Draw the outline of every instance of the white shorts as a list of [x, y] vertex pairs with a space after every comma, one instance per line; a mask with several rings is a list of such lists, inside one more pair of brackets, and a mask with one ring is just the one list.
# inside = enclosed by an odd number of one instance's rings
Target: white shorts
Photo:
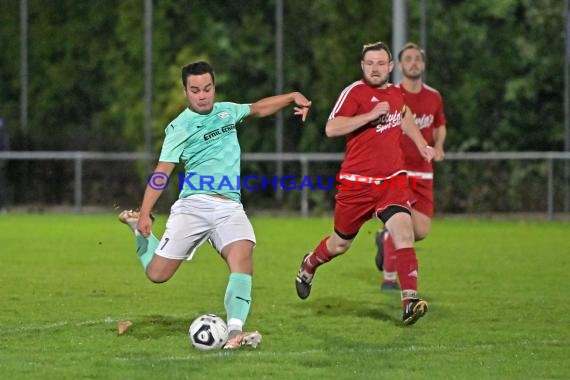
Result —
[[179, 260], [191, 260], [197, 249], [207, 240], [217, 252], [221, 254], [223, 248], [234, 241], [247, 240], [252, 241], [255, 246], [256, 241], [252, 225], [246, 215], [242, 205], [232, 200], [218, 198], [206, 195], [196, 194], [176, 201], [171, 208], [171, 212], [166, 225], [166, 229], [159, 244], [154, 253], [162, 257]]

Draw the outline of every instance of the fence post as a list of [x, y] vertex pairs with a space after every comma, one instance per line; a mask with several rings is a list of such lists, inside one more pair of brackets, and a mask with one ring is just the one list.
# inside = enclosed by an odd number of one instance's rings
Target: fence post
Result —
[[[305, 185], [301, 191], [301, 216], [304, 218], [308, 217], [309, 211], [309, 199], [308, 201], [309, 193], [309, 189]], [[301, 182], [309, 175], [309, 163], [307, 158], [304, 154], [300, 157], [301, 169]]]
[[76, 152], [74, 160], [74, 210], [76, 213], [80, 213], [82, 209], [82, 162], [83, 160], [81, 152]]
[[554, 196], [553, 183], [553, 160], [551, 156], [549, 159], [548, 157], [548, 177], [547, 200], [547, 216], [549, 221], [553, 221], [553, 205], [554, 201], [553, 200]]

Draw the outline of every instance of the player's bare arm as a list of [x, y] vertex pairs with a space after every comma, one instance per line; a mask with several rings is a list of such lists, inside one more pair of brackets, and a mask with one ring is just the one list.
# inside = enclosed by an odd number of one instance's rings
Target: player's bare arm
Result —
[[378, 119], [389, 112], [389, 102], [379, 102], [372, 110], [367, 113], [350, 117], [342, 116], [337, 116], [327, 122], [325, 130], [327, 136], [330, 137], [342, 136], [352, 132], [365, 125]]
[[444, 148], [444, 144], [446, 136], [446, 126], [442, 125], [434, 129], [433, 133], [434, 141], [434, 161], [443, 161], [445, 155]]
[[[144, 237], [148, 237], [151, 234], [152, 222], [150, 215], [152, 209], [156, 203], [163, 191], [163, 189], [155, 189], [148, 185], [146, 186], [142, 204], [140, 208], [139, 221], [138, 219], [137, 229]], [[170, 176], [176, 165], [176, 164], [168, 162], [159, 162], [155, 168], [154, 173], [163, 173], [167, 176]]]
[[410, 137], [417, 147], [420, 152], [421, 156], [427, 161], [431, 161], [434, 155], [434, 151], [432, 147], [429, 146], [423, 137], [413, 118], [412, 113], [406, 110], [403, 117], [401, 126], [404, 133]]
[[299, 92], [292, 92], [287, 94], [277, 95], [261, 99], [250, 105], [250, 115], [259, 118], [268, 116], [273, 114], [288, 106], [289, 104], [293, 103], [297, 106], [294, 109], [294, 114], [301, 116], [303, 122], [304, 120], [305, 122], [311, 103], [304, 95]]

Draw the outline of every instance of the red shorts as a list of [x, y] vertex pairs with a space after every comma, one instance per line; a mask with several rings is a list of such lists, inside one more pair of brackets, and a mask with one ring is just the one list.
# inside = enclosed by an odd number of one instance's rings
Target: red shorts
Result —
[[428, 179], [408, 178], [408, 185], [412, 193], [412, 208], [431, 218], [433, 217], [434, 212], [433, 189], [433, 179]]
[[[335, 197], [336, 202], [334, 214], [334, 225], [335, 231], [343, 237], [353, 238], [365, 222], [381, 213], [390, 206], [400, 206], [409, 209], [411, 208], [411, 193], [405, 184], [402, 186], [380, 186], [372, 184], [354, 183], [354, 187], [341, 185]], [[406, 177], [402, 175], [404, 182]]]

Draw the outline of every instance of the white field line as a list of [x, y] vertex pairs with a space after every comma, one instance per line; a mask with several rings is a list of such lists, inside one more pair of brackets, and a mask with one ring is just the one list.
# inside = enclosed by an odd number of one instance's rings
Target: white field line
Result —
[[108, 324], [118, 322], [118, 320], [109, 317], [99, 320], [71, 321], [60, 321], [43, 325], [26, 325], [14, 327], [6, 328], [0, 328], [0, 335], [15, 334], [13, 333], [25, 332], [44, 331], [53, 330], [68, 326], [74, 326], [78, 327], [85, 326], [103, 324]]
[[[221, 350], [217, 353], [209, 352], [191, 354], [182, 356], [153, 357], [153, 360], [167, 362], [186, 361], [199, 358], [200, 360], [211, 359], [219, 360], [224, 357], [231, 357], [235, 354], [239, 354], [240, 357], [246, 356], [247, 357], [303, 357], [313, 355], [330, 354], [331, 350], [318, 349], [299, 351], [265, 351], [261, 349], [254, 350], [250, 348], [247, 348], [238, 352]], [[350, 353], [365, 353], [376, 354], [392, 352], [417, 352], [434, 351], [457, 350], [457, 347], [451, 348], [439, 346], [427, 347], [412, 346], [414, 347], [403, 347], [399, 348], [389, 347], [373, 349], [335, 349], [334, 352], [347, 354]], [[115, 357], [114, 359], [120, 361], [147, 361], [149, 358], [123, 357]], [[468, 349], [467, 346], [462, 349]]]
[[[463, 351], [477, 349], [488, 351], [498, 349], [497, 345], [493, 344], [476, 344], [478, 345], [450, 346], [438, 345], [428, 346], [388, 347], [353, 349], [345, 349], [337, 348], [334, 352], [348, 353], [377, 354], [395, 352], [430, 352]], [[59, 329], [68, 326], [77, 327], [104, 324], [118, 323], [120, 320], [109, 317], [98, 320], [70, 321], [60, 321], [43, 325], [32, 325], [7, 328], [0, 328], [0, 335], [8, 335], [23, 332], [45, 331]], [[240, 356], [253, 357], [280, 357], [287, 356], [292, 357], [323, 354], [330, 353], [330, 350], [318, 349], [299, 351], [264, 351], [262, 348], [257, 350], [247, 349], [238, 351]], [[230, 357], [235, 353], [232, 351], [219, 350], [221, 351], [214, 353], [203, 353], [197, 352], [182, 356], [153, 357], [153, 360], [170, 362], [183, 361], [191, 359], [200, 358], [200, 360], [209, 359], [219, 359], [221, 357]], [[555, 339], [550, 340], [514, 342], [508, 346], [529, 346], [533, 347], [561, 345], [562, 341]], [[124, 361], [145, 361], [149, 358], [123, 357], [115, 357], [115, 360]], [[506, 346], [501, 343], [501, 347]]]
[[[409, 353], [459, 351], [470, 351], [474, 349], [495, 352], [499, 349], [505, 347], [504, 343], [500, 345], [490, 344], [479, 344], [475, 345], [466, 345], [462, 346], [458, 345], [450, 346], [439, 345], [427, 346], [420, 346], [414, 345], [407, 347], [387, 347], [352, 349], [343, 349], [340, 347], [334, 350], [335, 353], [348, 354], [354, 353], [361, 354], [404, 353]], [[261, 349], [254, 350], [249, 347], [243, 350], [239, 350], [239, 357], [301, 357], [313, 355], [330, 354], [332, 350], [318, 349], [299, 351], [265, 351]], [[213, 359], [218, 360], [224, 357], [231, 357], [238, 352], [220, 350], [220, 352], [212, 353], [206, 352], [202, 353], [198, 352], [182, 356], [153, 357], [153, 360], [165, 362], [187, 361], [191, 359]], [[539, 342], [531, 342], [527, 341], [510, 344], [509, 346], [529, 346], [534, 349], [538, 347], [556, 345], [560, 345], [561, 340], [544, 340]], [[147, 361], [149, 358], [125, 357], [115, 357], [114, 359], [120, 361]]]

